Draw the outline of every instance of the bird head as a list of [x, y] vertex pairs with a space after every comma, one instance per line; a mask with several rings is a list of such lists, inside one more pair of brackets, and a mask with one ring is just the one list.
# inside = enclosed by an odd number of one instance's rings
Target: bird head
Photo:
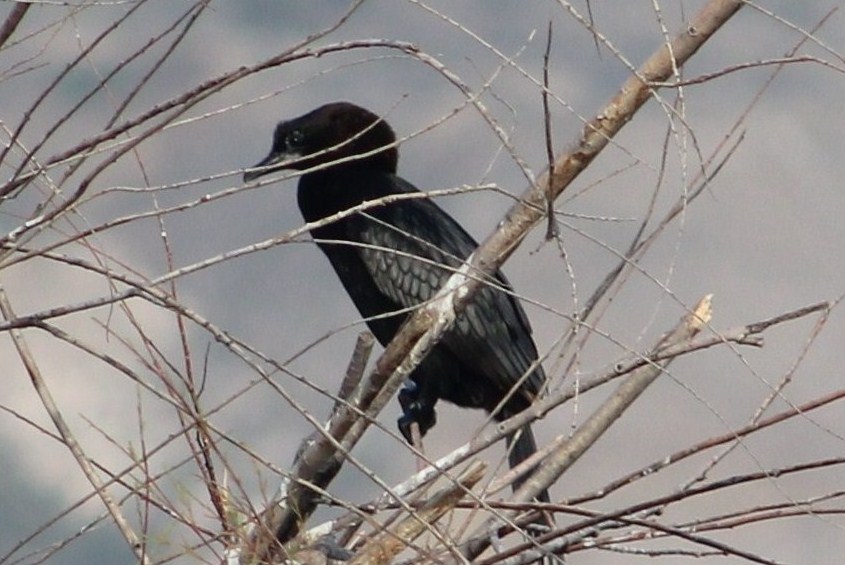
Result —
[[244, 174], [244, 182], [248, 182], [274, 171], [285, 169], [304, 170], [320, 167], [365, 166], [395, 173], [398, 159], [398, 152], [394, 144], [396, 140], [393, 130], [382, 118], [363, 108], [348, 102], [338, 102], [325, 105], [297, 118], [279, 123], [274, 132], [272, 148], [269, 155]]

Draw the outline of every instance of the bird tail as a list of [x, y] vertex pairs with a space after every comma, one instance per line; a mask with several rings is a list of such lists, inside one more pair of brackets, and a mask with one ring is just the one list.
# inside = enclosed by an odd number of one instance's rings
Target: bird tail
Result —
[[[506, 441], [508, 448], [509, 465], [512, 469], [537, 452], [536, 441], [530, 425], [526, 425], [513, 435], [507, 437]], [[534, 537], [541, 535], [554, 525], [552, 517], [544, 513], [532, 523], [541, 528], [534, 528], [531, 524], [527, 526], [526, 530]], [[536, 466], [512, 484], [515, 492], [527, 479], [536, 468]], [[538, 561], [543, 565], [550, 565], [561, 562], [552, 555], [546, 555]], [[548, 491], [545, 489], [537, 495], [536, 501], [548, 503], [550, 499]]]
[[[530, 425], [526, 425], [512, 436], [508, 436], [507, 440], [509, 463], [510, 468], [514, 468], [532, 455], [537, 451], [536, 441]], [[538, 502], [550, 502], [548, 491], [544, 489], [537, 497]], [[513, 489], [516, 490], [526, 481], [525, 477], [513, 482]], [[525, 476], [529, 475], [535, 469], [531, 469]]]

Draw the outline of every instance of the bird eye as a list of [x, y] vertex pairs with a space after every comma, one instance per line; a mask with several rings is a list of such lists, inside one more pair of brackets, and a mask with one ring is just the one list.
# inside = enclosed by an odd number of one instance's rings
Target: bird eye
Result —
[[286, 140], [288, 147], [298, 147], [303, 143], [304, 139], [304, 135], [302, 131], [298, 129], [292, 131], [287, 135]]

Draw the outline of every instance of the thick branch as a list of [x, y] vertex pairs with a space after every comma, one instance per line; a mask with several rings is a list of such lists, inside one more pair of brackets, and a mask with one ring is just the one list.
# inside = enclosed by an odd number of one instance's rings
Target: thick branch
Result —
[[20, 3], [15, 5], [0, 28], [0, 46], [2, 46], [16, 30], [30, 6], [28, 3]]

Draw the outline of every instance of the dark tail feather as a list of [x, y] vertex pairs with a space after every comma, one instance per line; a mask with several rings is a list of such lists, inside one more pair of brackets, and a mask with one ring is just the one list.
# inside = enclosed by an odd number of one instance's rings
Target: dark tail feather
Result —
[[[526, 425], [518, 433], [517, 441], [513, 443], [513, 436], [507, 437], [507, 443], [509, 454], [509, 466], [513, 468], [523, 462], [537, 451], [536, 441], [530, 426]], [[548, 491], [544, 489], [537, 497], [538, 502], [550, 502]], [[513, 489], [516, 490], [524, 483], [524, 479], [513, 482]]]
[[[512, 469], [537, 451], [536, 441], [530, 426], [526, 425], [517, 432], [518, 437], [514, 443], [512, 435], [506, 439], [509, 450], [509, 464]], [[533, 524], [540, 526], [539, 530], [528, 525], [525, 529], [534, 537], [541, 535], [554, 525], [551, 517], [543, 513]], [[544, 565], [551, 565], [555, 563], [563, 563], [552, 555], [546, 555], [539, 561]], [[548, 503], [550, 499], [548, 491], [544, 489], [537, 497], [537, 501]], [[513, 482], [513, 490], [516, 491], [526, 480], [522, 479]], [[527, 476], [531, 475], [530, 471]]]

